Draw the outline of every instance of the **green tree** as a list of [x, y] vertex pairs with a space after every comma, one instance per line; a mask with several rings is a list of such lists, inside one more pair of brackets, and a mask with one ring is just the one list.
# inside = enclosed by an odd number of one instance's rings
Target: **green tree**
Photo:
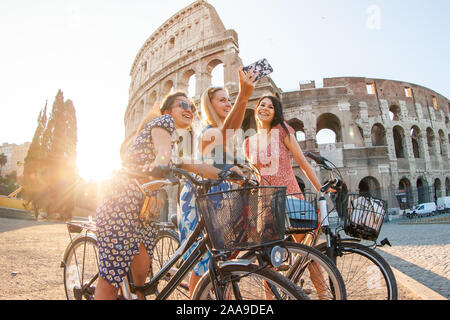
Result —
[[64, 102], [64, 96], [60, 89], [55, 98], [52, 111], [46, 128], [43, 135], [42, 150], [44, 158], [44, 173], [46, 185], [46, 194], [43, 200], [47, 213], [50, 218], [60, 218], [64, 220], [70, 219], [75, 205], [75, 188], [77, 180], [76, 159], [77, 129], [75, 109], [71, 100]]
[[22, 184], [23, 188], [22, 196], [28, 203], [28, 208], [34, 211], [36, 218], [38, 217], [39, 209], [44, 207], [41, 198], [41, 194], [43, 190], [43, 181], [42, 177], [43, 161], [44, 157], [42, 144], [43, 140], [43, 136], [47, 123], [47, 101], [44, 108], [40, 113], [38, 119], [38, 124], [36, 129], [26, 157], [24, 161], [24, 167], [23, 180]]
[[38, 121], [38, 125], [29, 151], [25, 160], [24, 177], [24, 190], [25, 198], [33, 203], [34, 210], [44, 209], [47, 213], [48, 218], [55, 219], [70, 220], [75, 204], [75, 189], [78, 178], [76, 164], [77, 125], [75, 109], [71, 100], [64, 101], [63, 91], [59, 90], [55, 98], [50, 115], [47, 122], [47, 105], [40, 115]]
[[0, 156], [0, 175], [1, 177], [1, 173], [3, 168], [7, 163], [8, 160], [6, 155], [3, 153], [1, 153]]

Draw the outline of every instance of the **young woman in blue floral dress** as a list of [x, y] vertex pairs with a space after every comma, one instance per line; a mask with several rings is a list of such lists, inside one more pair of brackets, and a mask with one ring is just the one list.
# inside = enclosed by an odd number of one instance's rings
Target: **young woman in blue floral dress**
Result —
[[[137, 174], [146, 176], [156, 166], [170, 165], [174, 158], [173, 154], [175, 142], [173, 136], [175, 130], [188, 128], [192, 125], [194, 108], [185, 93], [176, 93], [167, 97], [162, 106], [161, 111], [163, 115], [143, 124], [133, 144], [129, 149], [124, 162], [124, 166], [128, 170], [123, 170], [112, 179], [110, 186], [96, 212], [97, 235], [99, 246], [99, 271], [100, 275], [95, 294], [95, 299], [100, 300], [117, 299], [118, 290], [127, 272], [131, 267], [134, 283], [138, 286], [143, 285], [148, 274], [156, 235], [156, 230], [151, 222], [144, 222], [140, 220], [140, 210], [143, 204], [144, 197], [133, 177]], [[181, 168], [201, 175], [206, 178], [216, 179], [220, 170], [205, 164], [183, 164]], [[159, 199], [156, 191], [152, 195], [160, 207]]]

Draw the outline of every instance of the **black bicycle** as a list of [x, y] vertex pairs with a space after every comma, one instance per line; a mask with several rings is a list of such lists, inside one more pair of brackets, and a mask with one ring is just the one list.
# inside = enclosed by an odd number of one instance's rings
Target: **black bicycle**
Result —
[[[303, 243], [313, 246], [332, 260], [337, 266], [345, 282], [347, 293], [347, 298], [353, 300], [398, 300], [398, 290], [396, 281], [393, 271], [384, 258], [376, 252], [374, 248], [390, 244], [387, 238], [376, 244], [387, 210], [387, 202], [365, 194], [352, 194], [347, 192], [342, 176], [336, 166], [325, 158], [311, 153], [305, 153], [306, 156], [313, 160], [323, 169], [328, 171], [329, 177], [322, 188], [319, 201], [319, 215], [316, 215], [319, 223], [310, 230], [303, 230], [306, 235]], [[325, 194], [331, 195], [332, 201], [338, 214], [339, 222], [335, 228], [330, 227], [329, 214], [333, 210], [328, 210]], [[335, 169], [340, 179], [336, 179], [332, 174]], [[321, 230], [326, 238], [319, 241]], [[345, 233], [347, 237], [342, 237], [341, 233]], [[330, 192], [333, 188], [338, 192]]]
[[[220, 300], [235, 299], [306, 300], [310, 298], [299, 288], [273, 269], [282, 265], [283, 250], [278, 246], [284, 239], [284, 219], [285, 187], [250, 187], [218, 193], [208, 193], [212, 186], [218, 185], [227, 179], [233, 178], [231, 172], [225, 172], [217, 181], [197, 179], [187, 172], [178, 168], [159, 168], [152, 173], [153, 177], [160, 179], [143, 185], [144, 190], [156, 186], [177, 185], [183, 177], [195, 185], [199, 223], [186, 242], [181, 245], [157, 273], [154, 269], [150, 276], [151, 280], [142, 287], [134, 286], [131, 271], [128, 271], [120, 291], [120, 299], [136, 299], [139, 292], [145, 298], [153, 294], [156, 299], [168, 299], [180, 289], [180, 285], [195, 265], [206, 252], [210, 251], [212, 255], [209, 265], [208, 280], [203, 279], [203, 284], [208, 281], [208, 285], [197, 286], [192, 299], [207, 299], [212, 298]], [[71, 242], [65, 252], [63, 260], [65, 290], [68, 299], [93, 299], [98, 278], [98, 267], [97, 244], [94, 223], [68, 223], [69, 234], [80, 233], [76, 238], [71, 238]], [[249, 260], [229, 260], [231, 252], [250, 250], [258, 257], [259, 265], [254, 264]], [[161, 225], [161, 234], [170, 234], [170, 230]], [[161, 281], [166, 281], [163, 288], [158, 287]], [[195, 248], [183, 259], [193, 246]], [[221, 216], [220, 222], [215, 218]]]
[[[292, 281], [294, 281], [308, 296], [312, 300], [346, 300], [346, 293], [344, 281], [337, 268], [331, 260], [322, 253], [312, 247], [287, 240], [279, 244], [284, 250], [283, 263], [279, 270], [279, 272]], [[159, 251], [158, 266], [160, 267], [166, 262], [179, 246], [179, 241], [178, 234], [172, 231], [176, 230], [177, 222], [177, 216], [173, 215], [171, 221], [165, 226], [172, 232], [166, 232], [159, 242]], [[241, 252], [238, 250], [228, 254], [227, 259], [235, 259], [238, 255], [241, 259], [250, 261], [254, 263], [260, 263], [256, 251]], [[183, 281], [177, 288], [177, 299], [189, 299], [189, 281]], [[252, 181], [261, 181], [262, 178], [257, 169], [247, 165], [240, 165], [242, 170], [251, 177]], [[196, 287], [201, 291], [207, 292], [206, 288], [212, 286], [209, 274], [205, 274]], [[284, 213], [286, 228], [285, 234], [289, 234], [301, 230], [297, 224], [295, 229]], [[304, 214], [303, 208], [298, 208], [294, 211], [290, 206], [293, 200], [291, 195], [286, 201], [284, 211], [296, 212]], [[248, 226], [242, 225], [241, 228], [242, 232], [251, 232]], [[311, 198], [309, 203], [314, 203]]]

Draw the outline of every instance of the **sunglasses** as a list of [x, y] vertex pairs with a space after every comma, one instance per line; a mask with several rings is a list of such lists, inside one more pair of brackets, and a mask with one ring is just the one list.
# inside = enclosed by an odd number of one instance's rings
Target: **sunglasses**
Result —
[[178, 106], [182, 108], [182, 109], [186, 111], [190, 110], [193, 114], [194, 112], [195, 114], [196, 108], [193, 104], [188, 104], [187, 102], [183, 101], [182, 101], [175, 106]]

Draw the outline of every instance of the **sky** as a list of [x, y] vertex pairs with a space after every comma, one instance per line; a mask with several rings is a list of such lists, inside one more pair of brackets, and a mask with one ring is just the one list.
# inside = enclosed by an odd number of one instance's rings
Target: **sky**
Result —
[[[47, 101], [50, 111], [58, 89], [62, 90], [65, 98], [73, 101], [77, 113], [78, 133], [77, 162], [80, 175], [86, 179], [105, 179], [112, 170], [120, 168], [120, 147], [124, 137], [124, 116], [127, 105], [131, 66], [139, 50], [150, 35], [170, 17], [193, 2], [189, 0], [156, 1], [147, 0], [0, 0], [0, 142], [21, 144], [32, 139], [37, 123], [38, 114]], [[315, 1], [295, 0], [208, 0], [216, 9], [226, 28], [236, 30], [239, 36], [240, 56], [246, 65], [265, 57], [275, 69], [271, 77], [283, 91], [297, 90], [300, 81], [315, 80], [319, 86], [325, 77], [355, 76], [406, 81], [432, 89], [450, 98], [449, 62], [450, 0], [389, 0], [319, 0]]]

